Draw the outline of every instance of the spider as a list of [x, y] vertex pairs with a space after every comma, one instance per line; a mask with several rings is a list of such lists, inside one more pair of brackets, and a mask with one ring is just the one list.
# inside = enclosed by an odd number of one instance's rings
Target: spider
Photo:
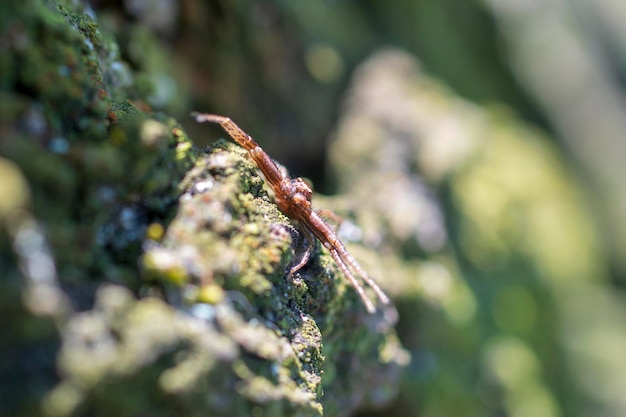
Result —
[[228, 117], [211, 114], [191, 113], [197, 122], [207, 122], [218, 123], [234, 141], [247, 150], [250, 156], [256, 164], [274, 193], [277, 206], [286, 216], [297, 222], [309, 243], [306, 251], [298, 262], [290, 268], [290, 276], [307, 264], [314, 245], [316, 237], [330, 253], [335, 262], [357, 292], [369, 313], [374, 313], [376, 309], [373, 302], [368, 298], [363, 287], [356, 278], [353, 272], [372, 288], [380, 301], [384, 304], [389, 304], [389, 298], [347, 250], [334, 231], [323, 219], [320, 215], [320, 211], [313, 210], [311, 205], [312, 195], [312, 190], [306, 182], [301, 178], [292, 179], [284, 175], [267, 153], [244, 131]]

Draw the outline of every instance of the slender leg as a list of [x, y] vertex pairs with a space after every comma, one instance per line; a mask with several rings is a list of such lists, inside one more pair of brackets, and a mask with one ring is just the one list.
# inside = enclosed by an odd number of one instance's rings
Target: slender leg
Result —
[[388, 304], [390, 301], [387, 295], [383, 291], [376, 283], [363, 269], [354, 258], [345, 251], [345, 252], [340, 253], [342, 259], [346, 261], [363, 279], [374, 291], [383, 304]]
[[306, 265], [310, 258], [310, 256], [314, 247], [315, 238], [308, 230], [306, 227], [301, 226], [300, 228], [301, 232], [305, 235], [306, 239], [308, 242], [308, 246], [306, 250], [300, 259], [299, 262], [290, 268], [289, 276], [291, 276], [299, 270]]
[[331, 255], [341, 270], [343, 274], [347, 277], [351, 284], [357, 292], [360, 297], [365, 305], [369, 313], [372, 314], [377, 310], [371, 300], [367, 296], [363, 288], [358, 282], [344, 262], [341, 256], [338, 251], [333, 247], [330, 251]]
[[336, 223], [335, 231], [336, 230], [340, 227], [340, 226], [344, 219], [343, 218], [332, 211], [327, 209], [317, 209], [315, 210], [314, 210], [317, 214], [323, 218], [325, 218], [330, 219]]
[[260, 169], [271, 187], [276, 191], [277, 188], [284, 176], [273, 160], [262, 149], [253, 138], [244, 131], [228, 117], [211, 114], [193, 112], [192, 115], [198, 123], [207, 122], [218, 123], [229, 135], [236, 142], [247, 150], [252, 158]]

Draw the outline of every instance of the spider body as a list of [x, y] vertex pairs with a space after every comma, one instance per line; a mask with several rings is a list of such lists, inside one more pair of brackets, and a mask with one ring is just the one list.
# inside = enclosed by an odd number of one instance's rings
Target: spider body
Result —
[[301, 215], [306, 213], [311, 210], [312, 190], [301, 177], [295, 179], [283, 178], [279, 185], [279, 192], [275, 193], [276, 197], [276, 203], [279, 208], [284, 214], [293, 219], [298, 219]]
[[293, 265], [290, 270], [290, 275], [296, 272], [308, 262], [314, 243], [315, 239], [319, 240], [328, 251], [342, 272], [357, 292], [370, 314], [376, 311], [374, 304], [366, 294], [363, 287], [356, 278], [358, 276], [373, 289], [380, 301], [384, 304], [389, 303], [389, 298], [347, 250], [334, 231], [323, 219], [318, 212], [311, 208], [312, 191], [308, 184], [301, 178], [292, 179], [283, 174], [274, 162], [251, 137], [240, 128], [228, 117], [210, 114], [193, 113], [197, 122], [210, 122], [217, 123], [230, 135], [232, 139], [247, 150], [250, 156], [259, 168], [268, 184], [272, 188], [278, 208], [291, 219], [297, 222], [309, 243], [307, 250], [297, 264]]

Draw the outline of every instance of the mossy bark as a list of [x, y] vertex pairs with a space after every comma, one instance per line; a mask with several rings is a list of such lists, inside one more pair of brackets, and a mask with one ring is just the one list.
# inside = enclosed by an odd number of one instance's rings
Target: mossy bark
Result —
[[3, 331], [0, 340], [0, 414], [20, 416], [250, 415], [297, 416], [344, 415], [360, 407], [378, 406], [390, 400], [397, 389], [400, 371], [407, 358], [392, 329], [395, 319], [393, 307], [370, 316], [325, 251], [317, 247], [307, 267], [288, 277], [288, 266], [306, 245], [295, 226], [277, 209], [252, 164], [240, 148], [222, 141], [206, 150], [196, 149], [179, 124], [166, 114], [150, 112], [142, 102], [141, 92], [111, 37], [99, 29], [97, 22], [72, 2], [31, 0], [4, 4], [0, 31], [7, 45], [1, 51], [0, 171], [7, 180], [0, 185], [0, 322]]

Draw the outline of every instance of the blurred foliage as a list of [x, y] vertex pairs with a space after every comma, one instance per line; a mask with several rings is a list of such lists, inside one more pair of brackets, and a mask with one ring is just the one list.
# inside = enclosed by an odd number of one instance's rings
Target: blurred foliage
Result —
[[[319, 199], [360, 225], [351, 236], [348, 221], [344, 233], [377, 250], [382, 261], [368, 263], [394, 298], [400, 311], [398, 335], [413, 356], [397, 401], [379, 415], [459, 416], [623, 416], [626, 410], [622, 387], [626, 386], [626, 318], [623, 289], [626, 282], [626, 188], [623, 170], [626, 142], [626, 57], [625, 4], [608, 0], [582, 0], [575, 2], [518, 0], [436, 1], [319, 0], [314, 2], [229, 0], [99, 0], [91, 2], [106, 44], [81, 45], [94, 53], [82, 55], [58, 45], [79, 45], [78, 35], [58, 29], [59, 17], [45, 14], [45, 24], [25, 28], [13, 16], [31, 17], [12, 0], [0, 6], [1, 146], [2, 196], [0, 216], [29, 204], [53, 235], [77, 243], [59, 257], [120, 282], [128, 276], [128, 266], [110, 268], [110, 258], [140, 251], [138, 241], [118, 243], [113, 237], [126, 226], [122, 214], [105, 236], [114, 251], [92, 252], [79, 249], [107, 219], [98, 217], [102, 187], [89, 188], [92, 175], [101, 185], [121, 176], [138, 151], [130, 148], [121, 160], [115, 150], [130, 143], [104, 140], [110, 135], [101, 120], [131, 117], [138, 110], [160, 110], [178, 119], [199, 145], [204, 134], [187, 119], [190, 109], [230, 115], [293, 173], [312, 178], [319, 190], [343, 193], [334, 201]], [[120, 207], [136, 208], [135, 196], [153, 193], [150, 216], [163, 217], [171, 195], [167, 178], [143, 186], [141, 174], [158, 165], [164, 149], [156, 149], [114, 196]], [[18, 146], [61, 150], [83, 137], [95, 138], [97, 150], [73, 153], [71, 169], [59, 162], [58, 151], [11, 163]], [[48, 204], [53, 196], [71, 207], [76, 194], [88, 202], [72, 216], [96, 220], [79, 231], [58, 220], [59, 206]], [[42, 340], [43, 352], [57, 352], [50, 321], [29, 321], [31, 340]], [[41, 368], [55, 368], [51, 355], [28, 351], [26, 343], [17, 358], [36, 357]], [[24, 39], [35, 39], [47, 46], [43, 55], [25, 53]], [[95, 39], [95, 27], [66, 16], [83, 36]], [[4, 280], [2, 300], [19, 299], [21, 290]], [[5, 140], [17, 131], [35, 139], [26, 145]], [[140, 124], [132, 124], [111, 138], [137, 136]], [[3, 312], [24, 309], [17, 301], [3, 305]], [[2, 265], [3, 274], [17, 274], [15, 265]], [[0, 249], [11, 251], [7, 236], [1, 235]], [[35, 178], [41, 189], [24, 186]], [[172, 119], [160, 118], [158, 122], [174, 127]], [[40, 72], [51, 61], [57, 70]], [[44, 97], [33, 106], [31, 97]], [[116, 71], [99, 73], [102, 66]]]
[[[599, 410], [596, 393], [580, 388], [588, 378], [599, 378], [607, 374], [590, 371], [610, 363], [619, 370], [618, 358], [594, 358], [579, 343], [590, 338], [589, 330], [609, 335], [622, 325], [616, 317], [604, 316], [592, 329], [577, 324], [598, 307], [586, 297], [594, 292], [606, 302], [609, 273], [599, 236], [591, 220], [584, 190], [576, 184], [554, 145], [543, 133], [522, 123], [501, 107], [483, 108], [463, 100], [423, 73], [415, 59], [405, 53], [392, 50], [378, 53], [359, 68], [331, 147], [331, 160], [343, 189], [348, 188], [370, 195], [379, 214], [357, 222], [394, 246], [390, 253], [404, 253], [404, 265], [399, 267], [388, 257], [384, 269], [396, 273], [388, 285], [400, 308], [399, 334], [414, 359], [404, 391], [394, 409], [397, 415], [485, 415], [546, 416], [577, 415], [583, 397], [591, 410]], [[610, 338], [611, 349], [621, 346], [621, 335]]]

